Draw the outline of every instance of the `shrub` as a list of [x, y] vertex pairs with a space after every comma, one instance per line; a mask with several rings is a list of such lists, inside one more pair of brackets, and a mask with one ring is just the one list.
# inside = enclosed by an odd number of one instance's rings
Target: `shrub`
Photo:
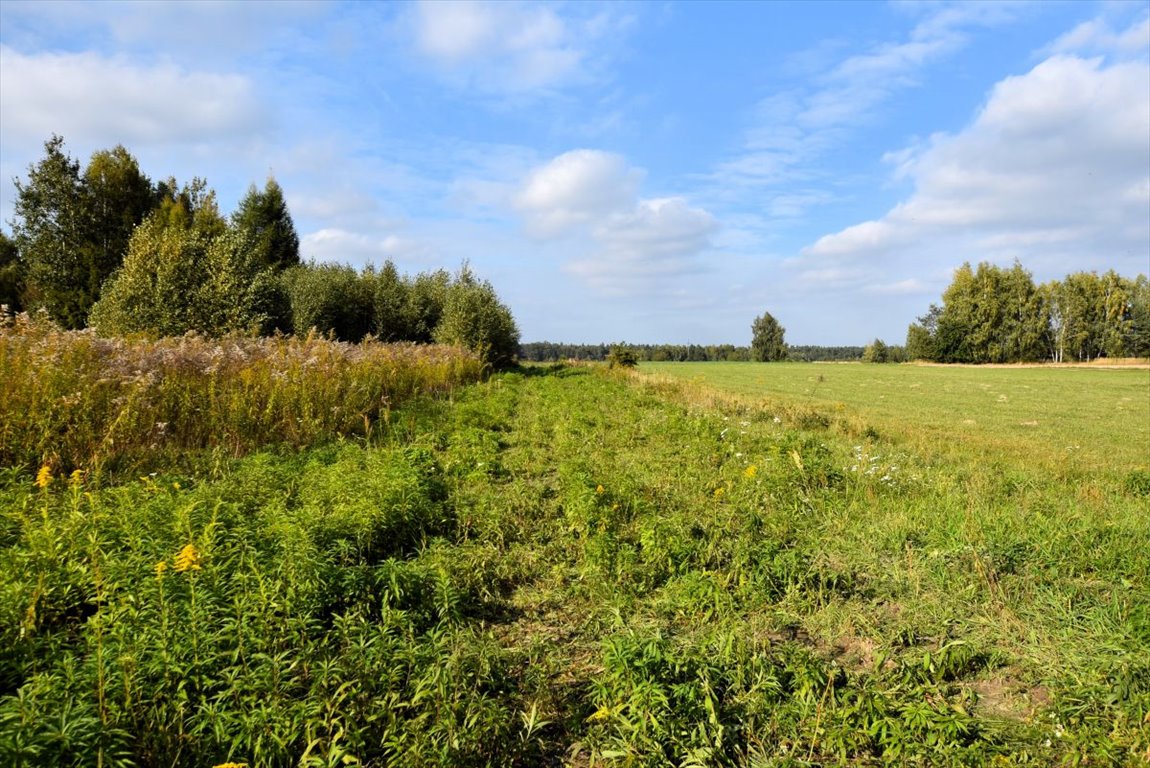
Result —
[[448, 289], [442, 315], [434, 335], [436, 341], [445, 344], [460, 345], [476, 353], [488, 364], [495, 368], [505, 368], [514, 364], [519, 346], [519, 333], [509, 309], [501, 303], [489, 281], [479, 281], [465, 265]]
[[862, 358], [863, 362], [872, 363], [885, 363], [890, 361], [889, 348], [881, 339], [877, 338], [865, 347]]
[[291, 325], [297, 335], [304, 337], [313, 329], [322, 335], [330, 334], [341, 340], [357, 342], [368, 336], [372, 329], [372, 298], [369, 284], [351, 266], [311, 263], [290, 268], [284, 272], [283, 281], [291, 308]]
[[634, 350], [628, 348], [620, 345], [612, 346], [608, 358], [609, 367], [636, 367], [638, 363], [638, 357]]
[[124, 263], [91, 311], [90, 323], [101, 335], [123, 335], [141, 333], [151, 336], [176, 336], [192, 332], [214, 337], [235, 333], [258, 332], [269, 318], [260, 311], [267, 305], [266, 281], [259, 280], [260, 266], [254, 259], [251, 241], [242, 233], [229, 230], [213, 235], [198, 229], [171, 225], [160, 216], [154, 215], [138, 228], [132, 236]]

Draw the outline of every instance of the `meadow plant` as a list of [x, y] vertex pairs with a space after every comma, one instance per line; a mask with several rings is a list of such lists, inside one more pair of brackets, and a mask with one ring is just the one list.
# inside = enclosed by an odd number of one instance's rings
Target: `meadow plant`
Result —
[[156, 340], [100, 338], [90, 331], [64, 331], [44, 319], [20, 315], [0, 321], [0, 459], [3, 466], [99, 469], [126, 463], [134, 467], [156, 464], [180, 451], [216, 448], [237, 456], [272, 443], [302, 446], [344, 435], [369, 435], [398, 403], [420, 394], [444, 394], [480, 378], [484, 367], [475, 355], [460, 348], [430, 345], [337, 342], [313, 335], [302, 339], [285, 337], [206, 339], [194, 335]]

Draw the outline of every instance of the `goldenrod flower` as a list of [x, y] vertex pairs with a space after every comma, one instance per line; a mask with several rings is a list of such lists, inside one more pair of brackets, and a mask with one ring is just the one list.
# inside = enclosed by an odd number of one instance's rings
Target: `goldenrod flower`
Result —
[[744, 471], [744, 476], [749, 479], [755, 477], [758, 468], [754, 465], [749, 465]]
[[713, 493], [715, 498], [721, 498], [725, 492], [725, 490], [722, 486], [718, 488], [717, 487]]
[[247, 763], [225, 762], [226, 763], [217, 764], [212, 768], [247, 768], [248, 764]]
[[78, 487], [82, 484], [83, 478], [83, 472], [79, 469], [75, 469], [70, 475], [69, 480], [69, 484], [74, 487]]
[[36, 486], [44, 490], [53, 480], [51, 469], [51, 467], [47, 464], [42, 465], [37, 474], [35, 482]]
[[587, 718], [587, 722], [595, 722], [609, 719], [614, 714], [611, 707], [607, 705], [602, 706], [595, 712]]
[[160, 560], [155, 564], [154, 568], [157, 578], [162, 577], [163, 573], [167, 570], [168, 566], [166, 560]]
[[175, 572], [185, 572], [191, 570], [200, 570], [202, 555], [192, 544], [186, 544], [176, 556], [173, 568]]
[[604, 486], [600, 484], [600, 485], [597, 486], [596, 491], [597, 494], [603, 494], [605, 491]]

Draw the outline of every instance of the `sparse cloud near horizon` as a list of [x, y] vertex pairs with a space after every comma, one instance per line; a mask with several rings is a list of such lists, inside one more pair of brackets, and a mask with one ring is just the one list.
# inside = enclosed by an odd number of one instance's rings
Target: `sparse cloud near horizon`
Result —
[[406, 273], [469, 262], [508, 299], [527, 340], [746, 343], [750, 320], [767, 308], [783, 322], [792, 343], [863, 343], [877, 336], [898, 344], [908, 323], [938, 297], [962, 261], [1020, 262], [1043, 281], [1082, 269], [1150, 272], [1150, 14], [1143, 5], [1114, 3], [941, 2], [837, 5], [830, 15], [818, 4], [640, 4], [509, 2], [72, 3], [0, 3], [0, 220], [9, 227], [15, 186], [54, 132], [81, 163], [94, 150], [124, 143], [152, 178], [203, 176], [228, 210], [251, 184], [276, 176], [295, 215], [305, 258], [363, 266], [391, 259]]
[[[955, 134], [939, 133], [920, 147], [890, 155], [896, 176], [913, 182], [914, 192], [878, 219], [858, 223], [822, 237], [801, 252], [804, 268], [818, 271], [828, 264], [863, 266], [876, 261], [904, 272], [915, 269], [921, 260], [945, 258], [959, 252], [966, 259], [1008, 263], [1015, 259], [1051, 278], [1075, 269], [1117, 269], [1130, 274], [1147, 268], [1150, 227], [1150, 70], [1144, 61], [1114, 61], [1056, 53], [1026, 73], [1006, 78], [995, 85], [985, 105], [967, 128]], [[1115, 46], [1129, 51], [1125, 41]]]

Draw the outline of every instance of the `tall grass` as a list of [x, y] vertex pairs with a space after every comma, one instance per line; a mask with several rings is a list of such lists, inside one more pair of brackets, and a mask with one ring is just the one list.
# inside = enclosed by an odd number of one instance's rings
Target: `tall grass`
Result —
[[126, 462], [134, 466], [190, 449], [219, 448], [237, 456], [269, 443], [308, 444], [338, 435], [367, 434], [394, 406], [418, 393], [445, 393], [482, 377], [483, 365], [475, 355], [460, 348], [367, 342], [355, 345], [318, 338], [237, 338], [213, 341], [194, 336], [156, 340], [100, 338], [89, 331], [63, 331], [49, 322], [21, 315], [0, 325], [0, 465], [30, 467], [47, 464], [57, 470], [97, 469]]

